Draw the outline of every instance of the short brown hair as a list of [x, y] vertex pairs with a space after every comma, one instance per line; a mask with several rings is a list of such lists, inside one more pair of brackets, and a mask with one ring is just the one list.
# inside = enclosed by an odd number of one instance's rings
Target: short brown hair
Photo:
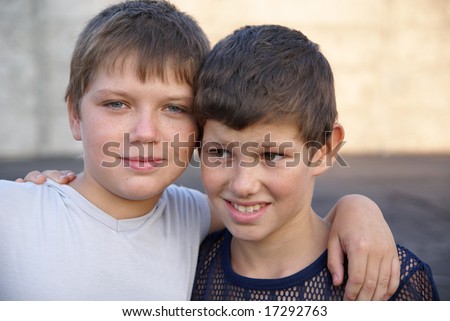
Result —
[[166, 1], [146, 0], [130, 1], [110, 6], [91, 19], [79, 36], [72, 56], [69, 82], [65, 96], [66, 101], [70, 97], [79, 115], [79, 104], [89, 85], [99, 68], [113, 69], [121, 60], [131, 55], [136, 58], [136, 71], [140, 79], [144, 82], [148, 77], [156, 76], [164, 80], [168, 65], [172, 67], [178, 80], [193, 86], [197, 73], [209, 50], [209, 42], [206, 36], [195, 20]]
[[245, 26], [216, 44], [207, 58], [200, 72], [196, 86], [195, 113], [201, 126], [209, 119], [218, 121], [233, 129], [242, 129], [258, 122], [293, 121], [299, 130], [300, 137], [306, 142], [325, 144], [327, 133], [331, 132], [337, 117], [333, 75], [330, 65], [319, 49], [318, 45], [312, 42], [299, 31], [276, 25]]

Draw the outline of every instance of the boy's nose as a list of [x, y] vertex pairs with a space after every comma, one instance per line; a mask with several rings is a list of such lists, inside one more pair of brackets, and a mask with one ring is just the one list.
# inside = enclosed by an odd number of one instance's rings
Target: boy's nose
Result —
[[237, 196], [242, 197], [246, 197], [255, 194], [259, 192], [261, 186], [261, 182], [259, 178], [258, 169], [258, 165], [252, 165], [249, 167], [244, 167], [238, 164], [235, 169], [233, 167], [233, 172], [230, 176], [229, 189]]
[[132, 141], [146, 143], [159, 142], [159, 129], [158, 120], [152, 115], [141, 115], [137, 117], [135, 122], [134, 127], [131, 132], [130, 139]]

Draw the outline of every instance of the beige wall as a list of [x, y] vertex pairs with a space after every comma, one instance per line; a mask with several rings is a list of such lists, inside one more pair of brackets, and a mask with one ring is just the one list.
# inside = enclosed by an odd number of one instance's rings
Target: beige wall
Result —
[[[247, 24], [277, 23], [299, 29], [320, 45], [331, 64], [335, 74], [340, 120], [346, 129], [346, 144], [343, 150], [349, 153], [450, 153], [450, 135], [446, 132], [450, 125], [450, 1], [446, 0], [171, 0], [180, 8], [195, 17], [207, 33], [213, 43], [239, 26]], [[79, 145], [72, 142], [68, 129], [62, 96], [67, 78], [67, 67], [74, 40], [86, 20], [106, 4], [116, 1], [16, 0], [3, 4], [0, 8], [0, 98], [2, 102], [0, 109], [0, 136], [9, 135], [10, 139], [0, 141], [0, 156], [72, 153], [80, 149]]]

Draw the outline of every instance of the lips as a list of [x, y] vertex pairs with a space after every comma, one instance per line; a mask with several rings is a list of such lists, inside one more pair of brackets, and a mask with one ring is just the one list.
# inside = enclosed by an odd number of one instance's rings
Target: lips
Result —
[[257, 211], [261, 209], [261, 207], [265, 206], [265, 204], [258, 204], [246, 206], [244, 205], [240, 205], [236, 203], [231, 202], [232, 206], [240, 212], [245, 213], [251, 213]]
[[151, 158], [135, 157], [124, 157], [123, 160], [124, 166], [130, 168], [137, 170], [145, 171], [146, 170], [150, 170], [158, 167], [162, 167], [160, 166], [165, 163], [165, 160], [161, 159]]
[[229, 211], [229, 214], [231, 218], [235, 223], [240, 224], [246, 225], [255, 223], [263, 216], [266, 211], [268, 207], [269, 203], [251, 202], [253, 203], [238, 203], [226, 200], [226, 205]]

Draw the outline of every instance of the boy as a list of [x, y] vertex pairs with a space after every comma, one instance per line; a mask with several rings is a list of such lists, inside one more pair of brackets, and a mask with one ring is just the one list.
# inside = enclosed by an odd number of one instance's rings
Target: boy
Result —
[[[0, 216], [3, 222], [0, 232], [0, 299], [17, 300], [188, 300], [191, 292], [199, 244], [210, 228], [210, 213], [205, 196], [195, 191], [168, 186], [182, 173], [191, 156], [196, 139], [197, 127], [192, 111], [194, 77], [209, 51], [209, 42], [197, 23], [166, 2], [150, 1], [137, 1], [118, 4], [106, 9], [91, 20], [79, 36], [72, 58], [69, 84], [66, 93], [70, 125], [74, 139], [83, 141], [84, 171], [68, 186], [61, 186], [52, 182], [41, 186], [1, 182]], [[176, 140], [184, 145], [179, 148], [166, 148], [165, 144]]]
[[[90, 21], [79, 37], [72, 58], [70, 79], [66, 94], [70, 125], [74, 139], [83, 141], [84, 171], [67, 186], [49, 182], [41, 186], [0, 181], [0, 218], [3, 223], [0, 229], [0, 300], [185, 300], [190, 298], [200, 242], [207, 233], [219, 229], [219, 220], [210, 214], [207, 198], [199, 192], [170, 185], [184, 170], [190, 159], [198, 134], [196, 121], [192, 113], [194, 79], [209, 50], [208, 40], [195, 21], [166, 2], [142, 0], [122, 3], [107, 8]], [[364, 256], [351, 259], [352, 248], [348, 249], [350, 265], [361, 262], [350, 274], [363, 275], [351, 290], [356, 295], [380, 296], [392, 290], [385, 282], [375, 288], [361, 286], [362, 279], [377, 280], [378, 272], [396, 279], [395, 272], [390, 274], [390, 264], [383, 269], [378, 263], [391, 255], [375, 256], [375, 264], [365, 257], [372, 256], [371, 249], [389, 248], [391, 237], [364, 252]], [[353, 244], [350, 229], [358, 236], [360, 226], [368, 222], [379, 228], [373, 231], [374, 241], [379, 231], [386, 233], [383, 220], [366, 216], [349, 229], [338, 213], [343, 239], [335, 238], [334, 243], [343, 242]], [[339, 203], [338, 212], [346, 212], [355, 203]], [[371, 204], [358, 208], [371, 211]], [[352, 213], [346, 215], [353, 224]], [[358, 254], [358, 244], [352, 250]]]
[[[327, 242], [330, 230], [329, 224], [314, 213], [311, 204], [315, 177], [326, 171], [333, 156], [333, 150], [342, 142], [344, 135], [343, 127], [338, 124], [332, 71], [326, 59], [320, 52], [317, 46], [300, 32], [276, 25], [242, 27], [220, 42], [213, 48], [200, 72], [194, 106], [196, 115], [203, 128], [203, 138], [201, 151], [203, 184], [213, 209], [228, 229], [208, 236], [201, 247], [192, 300], [343, 300], [345, 287], [333, 285], [330, 272], [327, 268]], [[401, 262], [401, 280], [399, 289], [390, 300], [439, 300], [430, 267], [405, 248], [398, 246], [398, 255]]]

